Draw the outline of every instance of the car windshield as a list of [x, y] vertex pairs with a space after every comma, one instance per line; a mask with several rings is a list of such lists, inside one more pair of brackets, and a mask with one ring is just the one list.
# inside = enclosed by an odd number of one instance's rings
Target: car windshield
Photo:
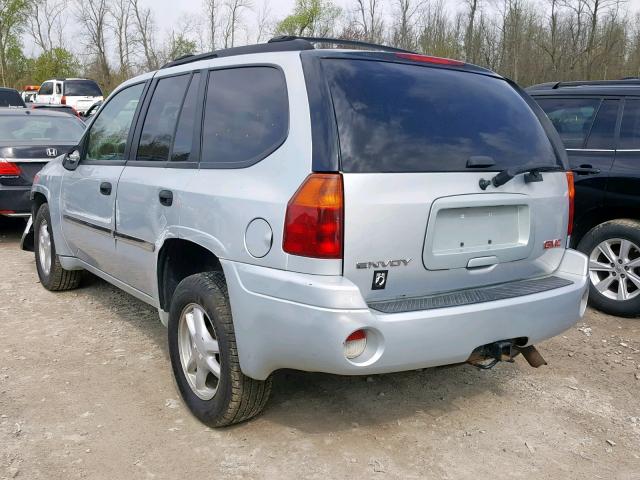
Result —
[[24, 141], [37, 142], [42, 141], [74, 144], [78, 142], [83, 134], [84, 128], [83, 124], [79, 121], [71, 117], [60, 116], [12, 115], [0, 116], [0, 142], [5, 143], [13, 141], [24, 142]]
[[102, 96], [102, 92], [96, 82], [89, 80], [67, 80], [64, 85], [64, 96]]
[[22, 99], [17, 91], [5, 90], [0, 90], [0, 107], [24, 107], [25, 105]]
[[470, 158], [477, 156], [491, 157], [497, 170], [530, 164], [557, 166], [558, 160], [538, 118], [526, 102], [506, 81], [484, 75], [441, 68], [363, 60], [330, 59], [323, 62], [329, 80], [338, 127], [343, 171], [348, 172], [407, 172], [464, 171]]

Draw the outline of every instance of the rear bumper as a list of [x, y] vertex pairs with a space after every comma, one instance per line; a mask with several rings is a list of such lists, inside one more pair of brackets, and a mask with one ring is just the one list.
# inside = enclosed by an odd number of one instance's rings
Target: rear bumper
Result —
[[[588, 289], [587, 258], [579, 252], [567, 250], [560, 266], [554, 275], [572, 281], [570, 285], [539, 293], [490, 302], [428, 310], [386, 314], [368, 308], [356, 286], [343, 277], [327, 277], [294, 273], [224, 261], [223, 265], [229, 290], [241, 367], [245, 374], [255, 379], [265, 379], [273, 371], [285, 368], [349, 375], [385, 373], [464, 362], [476, 347], [501, 340], [525, 337], [530, 345], [554, 336], [574, 325], [584, 314]], [[343, 348], [344, 339], [354, 331], [363, 328], [368, 331], [368, 346], [364, 354], [351, 361], [345, 358]]]
[[4, 186], [0, 185], [0, 212], [5, 212], [0, 214], [16, 216], [27, 216], [31, 213], [30, 186], [18, 187]]

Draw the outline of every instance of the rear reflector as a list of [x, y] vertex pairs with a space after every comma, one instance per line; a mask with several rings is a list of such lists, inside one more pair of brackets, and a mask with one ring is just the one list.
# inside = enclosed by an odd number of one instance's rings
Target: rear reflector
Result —
[[400, 58], [416, 62], [428, 63], [444, 65], [463, 66], [465, 63], [461, 61], [447, 58], [415, 54], [407, 53], [396, 53], [395, 55]]
[[309, 257], [328, 259], [342, 259], [343, 229], [343, 183], [341, 174], [311, 174], [305, 180], [301, 186], [288, 203], [285, 220], [283, 242], [283, 250], [290, 254]]
[[18, 176], [21, 174], [21, 170], [19, 166], [12, 162], [4, 160], [0, 160], [0, 176]]
[[345, 341], [344, 348], [344, 354], [347, 359], [353, 359], [361, 355], [365, 350], [367, 341], [366, 336], [365, 330], [357, 330], [347, 337]]
[[61, 100], [61, 104], [64, 105], [66, 105], [67, 101], [66, 96], [62, 96]]
[[566, 172], [568, 187], [568, 193], [569, 209], [567, 234], [572, 235], [574, 217], [575, 205], [575, 195], [574, 176], [574, 172]]

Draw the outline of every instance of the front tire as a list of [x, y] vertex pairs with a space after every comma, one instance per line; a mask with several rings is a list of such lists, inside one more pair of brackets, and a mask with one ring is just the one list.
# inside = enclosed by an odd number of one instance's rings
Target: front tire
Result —
[[640, 315], [640, 221], [628, 219], [620, 219], [606, 222], [595, 227], [584, 236], [579, 243], [578, 249], [589, 257], [590, 292], [589, 297], [590, 304], [596, 308], [606, 313], [624, 317], [632, 317]]
[[176, 382], [183, 399], [193, 414], [202, 422], [213, 427], [221, 427], [245, 421], [259, 414], [267, 403], [271, 389], [271, 378], [261, 382], [246, 376], [241, 372], [226, 283], [222, 272], [207, 272], [189, 276], [179, 283], [172, 298], [168, 328], [170, 358]]
[[41, 283], [47, 290], [54, 291], [63, 291], [77, 288], [81, 280], [82, 274], [82, 270], [65, 270], [62, 266], [57, 255], [52, 230], [50, 213], [48, 203], [43, 203], [38, 211], [34, 223], [34, 248], [37, 272]]

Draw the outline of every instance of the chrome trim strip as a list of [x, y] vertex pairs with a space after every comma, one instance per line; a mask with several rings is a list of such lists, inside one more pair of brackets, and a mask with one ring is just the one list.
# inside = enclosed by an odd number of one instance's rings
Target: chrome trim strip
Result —
[[63, 214], [63, 219], [87, 228], [90, 228], [95, 230], [102, 234], [112, 236], [113, 233], [111, 229], [102, 226], [96, 225], [92, 223], [69, 215]]
[[155, 252], [155, 246], [154, 244], [138, 238], [117, 232], [114, 232], [114, 236], [117, 240], [121, 240], [125, 242], [139, 247], [151, 252]]
[[18, 158], [3, 158], [3, 160], [14, 163], [47, 163], [54, 159], [56, 157], [50, 157], [46, 158], [30, 158], [26, 159]]
[[640, 149], [618, 149], [617, 152], [640, 152]]
[[66, 220], [84, 227], [92, 229], [102, 234], [111, 236], [118, 240], [137, 246], [151, 252], [155, 252], [155, 246], [154, 244], [138, 238], [118, 232], [102, 226], [96, 225], [90, 222], [68, 215], [64, 214], [63, 217]]
[[615, 150], [613, 149], [587, 149], [571, 148], [567, 148], [564, 150], [568, 151], [583, 152], [615, 152]]

